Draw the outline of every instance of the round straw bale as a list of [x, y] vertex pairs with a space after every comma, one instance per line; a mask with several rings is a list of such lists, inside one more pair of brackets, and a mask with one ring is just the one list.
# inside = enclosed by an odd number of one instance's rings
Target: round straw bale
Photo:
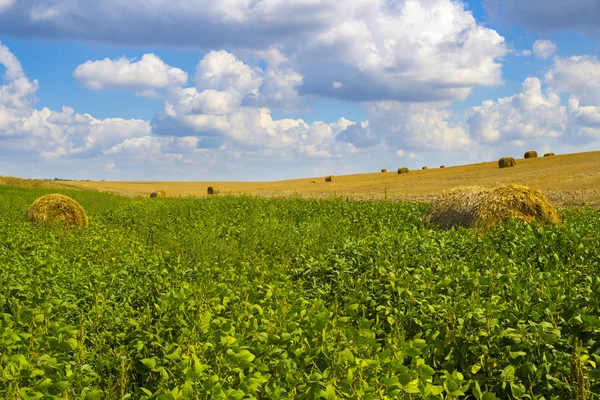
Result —
[[383, 173], [386, 173], [387, 171], [388, 170], [384, 168], [380, 171]]
[[445, 165], [441, 165], [440, 168], [445, 168]]
[[503, 157], [499, 159], [498, 164], [499, 168], [501, 168], [514, 167], [516, 164], [516, 162], [514, 158], [510, 157]]
[[538, 153], [535, 151], [532, 150], [530, 151], [525, 152], [524, 157], [525, 158], [538, 158]]
[[30, 206], [27, 212], [27, 219], [32, 222], [41, 223], [49, 223], [60, 222], [67, 228], [77, 225], [80, 226], [88, 226], [88, 219], [86, 213], [79, 203], [67, 196], [59, 194], [49, 194], [38, 199]]
[[211, 186], [207, 188], [207, 194], [210, 195], [219, 194], [220, 192], [220, 190]]
[[556, 154], [552, 152], [548, 152], [550, 153], [546, 153], [545, 152], [544, 157], [554, 156]]
[[403, 167], [398, 169], [398, 174], [404, 174], [409, 173], [409, 169], [405, 167]]
[[166, 192], [162, 190], [157, 191], [153, 192], [150, 194], [150, 198], [165, 197], [166, 197]]
[[516, 184], [510, 184], [488, 189], [476, 186], [472, 187], [461, 187], [445, 192], [433, 202], [423, 221], [427, 226], [436, 226], [442, 229], [448, 229], [461, 226], [466, 228], [487, 229], [493, 225], [503, 222], [511, 218], [515, 218], [527, 223], [537, 220], [542, 223], [560, 223], [560, 218], [554, 208], [548, 201], [544, 194], [536, 189]]
[[425, 170], [429, 168], [427, 166], [423, 166], [422, 169]]
[[334, 180], [334, 176], [332, 175], [328, 176], [326, 176], [325, 179], [326, 182], [333, 182]]

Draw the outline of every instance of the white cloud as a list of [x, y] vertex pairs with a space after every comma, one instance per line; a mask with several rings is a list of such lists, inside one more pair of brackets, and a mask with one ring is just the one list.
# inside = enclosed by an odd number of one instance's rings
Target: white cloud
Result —
[[[530, 77], [524, 81], [521, 93], [495, 101], [489, 100], [471, 110], [468, 122], [471, 134], [483, 143], [512, 143], [519, 146], [533, 141], [548, 146], [548, 141], [558, 137], [561, 143], [571, 145], [581, 145], [600, 141], [600, 62], [596, 57], [578, 56], [567, 58], [555, 58], [553, 65], [545, 75], [546, 89], [544, 94], [542, 83], [538, 78]], [[568, 106], [563, 105], [558, 93], [569, 94]]]
[[332, 83], [332, 87], [335, 89], [339, 89], [343, 87], [344, 86], [343, 83], [337, 81], [333, 81]]
[[0, 0], [0, 13], [1, 13], [7, 10], [13, 6], [16, 2], [16, 0]]
[[575, 96], [585, 104], [596, 105], [600, 105], [600, 60], [592, 56], [575, 56], [568, 58], [557, 58], [554, 64], [545, 75], [545, 79], [553, 90], [559, 93], [569, 93]]
[[35, 93], [38, 87], [37, 81], [30, 81], [24, 73], [20, 63], [7, 47], [0, 43], [0, 63], [7, 69], [4, 78], [5, 84], [0, 86], [0, 142], [4, 143], [0, 148], [0, 152], [5, 155], [13, 153], [29, 153], [38, 154], [47, 159], [68, 156], [92, 156], [100, 151], [128, 138], [148, 134], [151, 126], [146, 122], [138, 120], [126, 120], [118, 118], [97, 119], [88, 114], [79, 114], [69, 107], [65, 107], [59, 112], [44, 108], [40, 110], [34, 109]]
[[31, 8], [29, 15], [30, 15], [31, 21], [37, 22], [44, 21], [51, 21], [59, 16], [59, 13], [58, 9], [53, 7], [36, 6]]
[[[503, 37], [493, 30], [479, 24], [460, 0], [356, 0], [345, 2], [334, 0], [305, 1], [297, 0], [194, 2], [183, 0], [128, 1], [110, 0], [95, 3], [57, 0], [30, 0], [22, 6], [17, 5], [10, 18], [0, 16], [0, 34], [18, 33], [22, 36], [54, 37], [106, 42], [118, 45], [193, 47], [201, 49], [228, 49], [237, 54], [244, 52], [249, 56], [276, 50], [286, 61], [285, 65], [274, 66], [263, 76], [251, 66], [240, 71], [228, 52], [212, 51], [197, 72], [197, 90], [210, 89], [223, 91], [223, 87], [234, 87], [244, 95], [255, 94], [262, 81], [264, 101], [257, 105], [273, 107], [266, 100], [281, 97], [287, 101], [297, 92], [303, 95], [327, 96], [353, 101], [395, 100], [408, 102], [464, 99], [474, 87], [502, 84], [501, 65], [499, 61], [507, 52]], [[89, 87], [119, 87], [133, 85], [138, 89], [156, 87], [158, 79], [141, 72], [112, 75], [116, 71], [129, 71], [134, 63], [124, 60], [101, 60], [102, 65], [87, 65], [92, 71], [83, 78]], [[343, 88], [336, 87], [331, 82], [343, 83]], [[222, 70], [222, 64], [228, 65], [231, 70]], [[111, 72], [103, 76], [104, 66]], [[240, 81], [229, 82], [231, 75]], [[294, 102], [286, 102], [285, 107], [292, 107]], [[32, 17], [30, 10], [36, 10], [36, 17]]]
[[302, 86], [303, 82], [303, 76], [298, 73], [292, 65], [291, 61], [282, 54], [279, 50], [271, 48], [270, 50], [257, 52], [255, 56], [263, 58], [266, 61], [268, 66], [266, 71], [262, 76], [262, 84], [258, 96], [253, 98], [253, 102], [256, 106], [280, 108], [285, 109], [296, 109], [300, 107], [303, 102], [298, 93], [298, 88]]
[[114, 60], [107, 58], [96, 61], [88, 61], [78, 66], [73, 73], [74, 78], [90, 89], [121, 88], [127, 88], [140, 89], [140, 95], [155, 93], [148, 90], [170, 86], [180, 86], [185, 84], [188, 78], [187, 73], [178, 68], [170, 67], [154, 54], [144, 54], [139, 61], [133, 61], [124, 57]]
[[395, 102], [377, 102], [369, 104], [367, 108], [370, 118], [371, 130], [376, 131], [381, 140], [385, 141], [391, 147], [415, 150], [444, 151], [457, 151], [466, 149], [471, 144], [471, 140], [467, 132], [459, 125], [448, 122], [449, 112], [442, 109], [437, 109], [429, 105], [410, 104]]
[[559, 137], [566, 129], [566, 108], [561, 105], [560, 98], [553, 92], [548, 90], [545, 96], [539, 78], [527, 78], [523, 83], [521, 93], [510, 97], [501, 98], [496, 101], [489, 100], [483, 102], [481, 106], [474, 107], [468, 121], [471, 134], [484, 143], [500, 142], [545, 136], [550, 137]]
[[150, 89], [146, 89], [135, 91], [134, 94], [135, 96], [156, 99], [160, 98], [160, 94], [158, 92], [155, 88], [148, 88]]
[[568, 111], [569, 109], [569, 118], [570, 134], [574, 142], [579, 143], [597, 142], [600, 141], [600, 106], [581, 106], [576, 98], [572, 97], [569, 100]]
[[5, 73], [3, 79], [7, 81], [15, 80], [21, 78], [25, 76], [21, 65], [17, 58], [10, 51], [7, 47], [0, 42], [0, 63], [5, 67]]
[[[362, 8], [360, 12], [324, 30], [297, 52], [298, 71], [304, 76], [304, 86], [300, 89], [302, 93], [331, 96], [352, 100], [381, 100], [430, 101], [466, 98], [473, 87], [501, 84], [501, 66], [495, 61], [506, 53], [504, 39], [494, 31], [480, 26], [461, 3], [444, 0], [419, 1], [407, 0], [394, 6], [388, 4]], [[344, 91], [332, 86], [333, 81], [344, 82]]]
[[548, 40], [536, 40], [533, 46], [533, 52], [536, 57], [545, 59], [551, 57], [555, 52], [557, 48], [556, 44]]
[[203, 58], [197, 66], [195, 78], [196, 87], [200, 90], [211, 89], [222, 91], [233, 89], [243, 96], [252, 94], [257, 95], [262, 82], [262, 80], [257, 71], [253, 69], [239, 60], [232, 54], [223, 50], [218, 51], [211, 51]]

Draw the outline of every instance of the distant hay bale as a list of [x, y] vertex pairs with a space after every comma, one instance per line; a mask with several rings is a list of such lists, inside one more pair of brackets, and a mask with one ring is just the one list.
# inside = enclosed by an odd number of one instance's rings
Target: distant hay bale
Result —
[[538, 154], [537, 152], [532, 150], [533, 151], [529, 151], [525, 152], [524, 157], [525, 158], [538, 158]]
[[427, 166], [423, 166], [422, 169], [425, 170], [429, 168]]
[[153, 192], [150, 194], [150, 198], [166, 197], [166, 192], [162, 190], [160, 190], [158, 191]]
[[445, 168], [445, 165], [441, 165], [440, 168]]
[[409, 173], [409, 169], [405, 167], [403, 167], [398, 169], [398, 174], [404, 174]]
[[333, 182], [334, 180], [334, 176], [332, 175], [328, 176], [325, 177], [325, 182]]
[[551, 152], [547, 153], [546, 154], [545, 152], [544, 157], [555, 156], [555, 153]]
[[478, 187], [461, 187], [445, 192], [436, 200], [432, 204], [423, 221], [427, 226], [436, 226], [442, 229], [448, 229], [461, 226], [466, 228], [487, 229], [497, 223], [503, 222], [511, 218], [515, 218], [527, 223], [537, 220], [542, 223], [560, 223], [560, 218], [554, 208], [548, 201], [544, 194], [536, 189], [516, 184], [510, 184], [489, 189]]
[[499, 168], [501, 168], [514, 167], [516, 164], [516, 162], [514, 158], [510, 157], [503, 157], [499, 159], [498, 164]]
[[41, 223], [48, 223], [61, 222], [67, 228], [74, 226], [88, 226], [88, 219], [86, 213], [79, 203], [69, 197], [59, 194], [50, 194], [37, 199], [29, 208], [27, 212], [27, 219], [32, 222]]
[[220, 192], [220, 190], [216, 188], [212, 187], [209, 186], [207, 190], [207, 194], [210, 195], [219, 194]]
[[387, 171], [388, 170], [384, 168], [380, 171], [383, 173], [386, 173]]

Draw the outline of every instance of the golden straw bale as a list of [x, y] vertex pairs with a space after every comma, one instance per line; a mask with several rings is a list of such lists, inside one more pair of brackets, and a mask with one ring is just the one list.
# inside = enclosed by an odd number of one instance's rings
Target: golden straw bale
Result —
[[383, 173], [386, 173], [387, 171], [388, 170], [384, 168], [380, 171]]
[[166, 197], [166, 192], [162, 190], [157, 191], [153, 192], [150, 194], [150, 198], [165, 197]]
[[88, 226], [88, 218], [84, 210], [79, 203], [67, 196], [59, 194], [50, 194], [37, 199], [29, 208], [27, 212], [27, 219], [32, 222], [41, 223], [51, 223], [60, 222], [67, 228], [74, 226]]
[[502, 157], [498, 162], [499, 169], [500, 168], [514, 167], [516, 164], [516, 162], [514, 158], [510, 157]]
[[216, 188], [212, 187], [208, 187], [207, 192], [208, 195], [220, 194], [220, 190]]
[[325, 181], [328, 182], [333, 182], [334, 180], [334, 176], [332, 175], [325, 177]]
[[398, 174], [404, 174], [409, 173], [409, 169], [405, 167], [403, 167], [398, 169]]
[[548, 152], [550, 153], [546, 153], [545, 152], [544, 157], [554, 156], [556, 154], [552, 152]]
[[440, 168], [445, 168], [445, 165], [441, 165]]
[[538, 153], [535, 151], [532, 150], [530, 151], [525, 152], [524, 157], [525, 158], [538, 158]]
[[497, 223], [503, 222], [511, 218], [515, 218], [527, 223], [537, 220], [542, 223], [560, 223], [560, 218], [553, 206], [549, 203], [544, 194], [536, 189], [516, 184], [509, 184], [489, 189], [476, 186], [472, 187], [461, 187], [448, 191], [443, 192], [441, 196], [433, 202], [423, 221], [427, 226], [436, 226], [442, 229], [448, 229], [459, 226], [485, 230]]
[[425, 170], [429, 168], [427, 166], [423, 166], [422, 169]]

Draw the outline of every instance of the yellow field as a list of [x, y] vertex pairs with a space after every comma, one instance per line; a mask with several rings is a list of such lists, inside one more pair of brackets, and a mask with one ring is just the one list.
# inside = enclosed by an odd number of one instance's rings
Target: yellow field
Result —
[[280, 196], [299, 195], [312, 198], [317, 197], [340, 196], [369, 200], [381, 199], [402, 200], [429, 200], [441, 191], [459, 186], [470, 185], [492, 186], [504, 183], [519, 183], [535, 187], [545, 192], [553, 203], [557, 205], [572, 204], [584, 202], [591, 205], [600, 206], [600, 152], [588, 152], [530, 159], [517, 159], [517, 167], [500, 169], [495, 161], [440, 169], [431, 165], [428, 170], [413, 170], [406, 174], [397, 174], [396, 170], [384, 173], [378, 172], [354, 175], [336, 176], [333, 182], [325, 182], [324, 177], [298, 179], [272, 182], [90, 182], [75, 181], [59, 183], [64, 186], [86, 189], [92, 189], [136, 196], [148, 196], [152, 191], [165, 190], [168, 196], [207, 196], [207, 186], [212, 186], [220, 190], [220, 194], [247, 194], [261, 196]]

